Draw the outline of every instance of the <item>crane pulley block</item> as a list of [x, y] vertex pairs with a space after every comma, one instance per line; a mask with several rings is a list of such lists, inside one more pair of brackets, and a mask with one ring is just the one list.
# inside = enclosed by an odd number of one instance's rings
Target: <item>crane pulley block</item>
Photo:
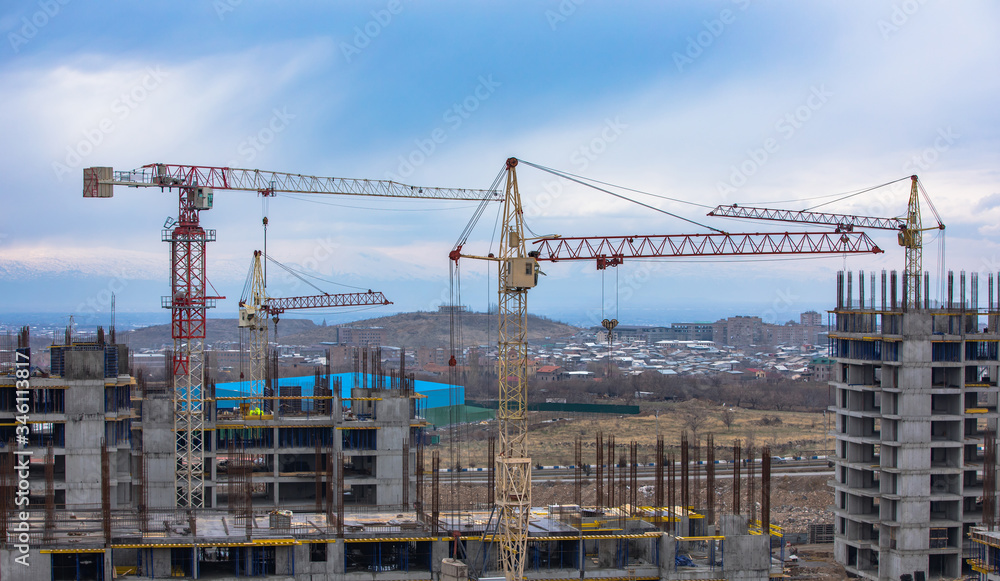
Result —
[[507, 266], [508, 270], [506, 280], [506, 286], [510, 289], [522, 289], [533, 288], [537, 285], [538, 273], [539, 269], [537, 260], [532, 257], [515, 257], [510, 259]]

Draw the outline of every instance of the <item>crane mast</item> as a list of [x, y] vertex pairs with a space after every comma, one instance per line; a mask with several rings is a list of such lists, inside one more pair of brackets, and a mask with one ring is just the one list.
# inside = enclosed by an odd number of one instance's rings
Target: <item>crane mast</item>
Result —
[[[215, 230], [201, 228], [199, 213], [212, 208], [215, 190], [238, 190], [255, 192], [264, 196], [287, 193], [347, 195], [377, 197], [452, 200], [499, 201], [499, 192], [472, 189], [419, 187], [386, 180], [349, 179], [223, 167], [153, 163], [128, 171], [116, 171], [111, 167], [92, 167], [83, 169], [83, 198], [113, 198], [114, 186], [177, 189], [179, 208], [177, 221], [163, 229], [161, 239], [170, 244], [171, 278], [171, 296], [162, 298], [161, 305], [171, 311], [173, 394], [176, 465], [175, 471], [176, 507], [205, 507], [204, 427], [204, 341], [206, 334], [207, 309], [214, 307], [217, 300], [225, 297], [207, 295], [206, 244], [216, 240]], [[263, 394], [264, 355], [255, 365], [251, 354], [251, 380]], [[256, 353], [266, 353], [267, 333], [265, 320], [262, 328], [251, 329], [257, 343]], [[264, 296], [263, 277], [261, 273], [260, 297]], [[311, 301], [318, 307], [323, 301]]]
[[204, 507], [204, 367], [204, 339], [206, 335], [207, 309], [215, 306], [215, 300], [222, 297], [209, 297], [206, 291], [206, 244], [215, 240], [215, 231], [202, 228], [199, 222], [199, 212], [211, 208], [211, 190], [194, 184], [178, 187], [179, 205], [178, 221], [172, 229], [163, 229], [162, 240], [169, 243], [171, 260], [171, 296], [162, 298], [162, 306], [171, 310], [171, 334], [173, 341], [172, 372], [174, 379], [174, 425], [177, 459], [175, 473], [176, 504], [180, 507]]
[[250, 405], [258, 410], [264, 410], [266, 406], [264, 401], [267, 366], [267, 349], [269, 342], [268, 314], [266, 308], [266, 284], [263, 272], [262, 255], [261, 251], [254, 251], [254, 255], [248, 297], [241, 301], [238, 326], [248, 328], [249, 340], [249, 386], [248, 393]]
[[506, 161], [507, 173], [499, 253], [498, 338], [498, 367], [499, 389], [498, 421], [499, 427], [499, 453], [497, 461], [497, 508], [499, 512], [498, 534], [500, 539], [499, 555], [507, 581], [519, 580], [523, 577], [528, 530], [528, 518], [531, 506], [531, 463], [527, 449], [527, 291], [537, 282], [537, 265], [535, 260], [527, 255], [523, 233], [523, 215], [516, 177], [517, 159], [511, 158]]

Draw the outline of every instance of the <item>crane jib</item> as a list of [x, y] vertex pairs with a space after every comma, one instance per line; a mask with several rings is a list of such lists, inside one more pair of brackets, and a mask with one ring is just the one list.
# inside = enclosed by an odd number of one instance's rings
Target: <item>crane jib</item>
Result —
[[707, 234], [601, 237], [547, 238], [536, 241], [536, 258], [540, 261], [583, 260], [614, 260], [608, 266], [616, 266], [623, 258], [665, 258], [674, 257], [803, 254], [853, 254], [882, 253], [881, 249], [864, 233], [803, 232], [799, 233]]
[[105, 167], [88, 168], [84, 170], [84, 197], [112, 197], [111, 188], [116, 185], [136, 187], [189, 187], [198, 186], [224, 190], [253, 191], [270, 195], [274, 193], [328, 194], [383, 197], [475, 201], [500, 201], [499, 191], [490, 190], [412, 186], [388, 180], [378, 180], [326, 177], [238, 168], [160, 164], [149, 164], [136, 170], [118, 171]]

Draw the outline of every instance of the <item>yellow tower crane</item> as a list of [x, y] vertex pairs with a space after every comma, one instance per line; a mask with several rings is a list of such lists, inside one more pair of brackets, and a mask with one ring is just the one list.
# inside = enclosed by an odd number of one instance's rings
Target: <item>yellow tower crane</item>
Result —
[[[730, 234], [722, 231], [706, 234], [598, 237], [541, 237], [533, 240], [536, 250], [526, 251], [523, 215], [516, 174], [518, 159], [509, 157], [501, 174], [507, 174], [503, 204], [499, 255], [476, 256], [462, 253], [462, 249], [485, 205], [484, 201], [448, 256], [456, 265], [461, 257], [497, 262], [498, 268], [498, 368], [499, 398], [497, 415], [500, 444], [496, 464], [496, 507], [498, 518], [496, 537], [500, 563], [507, 581], [522, 581], [527, 554], [528, 520], [531, 507], [531, 460], [528, 453], [527, 415], [527, 292], [538, 284], [539, 261], [593, 260], [599, 269], [619, 266], [625, 259], [650, 258], [795, 254], [866, 254], [883, 252], [863, 233], [834, 234], [827, 232]], [[527, 162], [523, 163], [563, 177], [568, 175]]]

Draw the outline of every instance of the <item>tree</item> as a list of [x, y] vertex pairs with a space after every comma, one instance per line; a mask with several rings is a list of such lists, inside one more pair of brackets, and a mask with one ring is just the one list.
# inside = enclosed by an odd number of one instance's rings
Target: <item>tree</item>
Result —
[[680, 412], [681, 419], [684, 424], [693, 434], [696, 439], [699, 432], [706, 423], [710, 415], [709, 408], [701, 401], [696, 399], [692, 399], [677, 405], [675, 409]]
[[721, 413], [721, 419], [722, 423], [726, 426], [727, 430], [730, 430], [736, 418], [736, 414], [733, 408], [725, 407]]

